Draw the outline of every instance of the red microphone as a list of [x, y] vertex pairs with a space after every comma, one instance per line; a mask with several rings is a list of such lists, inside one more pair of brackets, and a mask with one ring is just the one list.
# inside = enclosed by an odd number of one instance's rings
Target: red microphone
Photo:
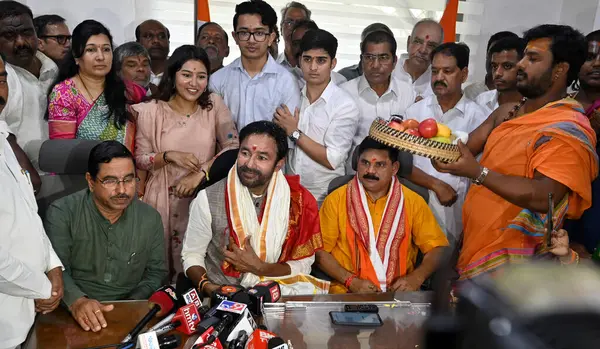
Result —
[[189, 304], [179, 308], [175, 314], [170, 324], [159, 328], [155, 330], [157, 333], [161, 334], [176, 330], [187, 335], [191, 335], [196, 331], [197, 327], [201, 320], [201, 316], [197, 308], [194, 304]]
[[264, 326], [262, 326], [257, 329], [253, 331], [253, 333], [249, 337], [245, 349], [268, 349], [268, 343], [271, 338], [278, 337], [273, 333], [264, 329]]
[[214, 331], [214, 327], [211, 327], [201, 335], [196, 341], [192, 347], [192, 349], [206, 348], [207, 349], [223, 349], [223, 346], [221, 342], [218, 338], [212, 342], [208, 344], [210, 338]]
[[155, 315], [162, 316], [172, 312], [176, 306], [177, 302], [177, 298], [174, 287], [169, 286], [163, 286], [158, 290], [149, 298], [148, 303], [151, 308], [150, 310], [126, 337], [121, 343], [125, 343], [133, 340], [150, 321]]

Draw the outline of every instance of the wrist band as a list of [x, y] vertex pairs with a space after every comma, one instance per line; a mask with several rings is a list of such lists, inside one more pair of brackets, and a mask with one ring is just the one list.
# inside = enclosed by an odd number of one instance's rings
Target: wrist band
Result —
[[206, 181], [209, 181], [209, 175], [207, 171], [203, 169], [200, 170], [204, 173]]
[[168, 159], [167, 161], [166, 154], [167, 156], [167, 151], [163, 152], [163, 161], [166, 163], [164, 164], [169, 164], [171, 163]]
[[353, 280], [353, 279], [357, 276], [353, 274], [351, 275], [345, 280], [344, 284], [347, 289], [351, 288], [350, 287], [350, 285]]
[[562, 262], [561, 260], [561, 265], [564, 265], [579, 264], [579, 254], [575, 251], [571, 249], [571, 257], [569, 261], [567, 262]]

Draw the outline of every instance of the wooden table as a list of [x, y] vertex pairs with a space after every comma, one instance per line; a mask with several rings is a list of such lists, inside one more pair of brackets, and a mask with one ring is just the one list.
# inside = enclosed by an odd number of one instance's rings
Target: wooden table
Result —
[[[38, 316], [28, 339], [22, 349], [82, 349], [90, 347], [119, 343], [135, 325], [148, 311], [146, 301], [119, 301], [110, 303], [115, 305], [114, 311], [104, 314], [109, 326], [97, 333], [84, 331], [80, 327], [65, 309], [59, 308], [50, 314]], [[361, 295], [348, 294], [344, 295], [324, 295], [283, 297], [282, 302], [294, 301], [343, 302], [387, 301], [398, 300], [406, 300], [418, 303], [428, 301], [430, 294], [422, 292], [402, 293], [395, 294], [389, 293]], [[329, 345], [346, 343], [347, 332], [339, 331], [330, 336]], [[189, 337], [181, 334], [182, 338], [180, 349], [190, 349], [199, 335]], [[286, 340], [289, 333], [300, 332], [289, 328], [285, 332], [280, 334]], [[294, 349], [303, 349], [302, 344]], [[350, 340], [354, 341], [355, 337], [349, 336]], [[157, 320], [153, 320], [150, 325], [154, 324]], [[385, 325], [381, 330], [386, 330]], [[387, 338], [393, 338], [393, 334]]]

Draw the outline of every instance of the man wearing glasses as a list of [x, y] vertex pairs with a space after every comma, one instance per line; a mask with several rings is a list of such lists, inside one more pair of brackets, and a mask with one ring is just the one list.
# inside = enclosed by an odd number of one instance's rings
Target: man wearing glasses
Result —
[[86, 176], [88, 188], [57, 200], [48, 209], [44, 223], [46, 231], [58, 256], [65, 267], [63, 300], [74, 318], [84, 330], [96, 332], [108, 326], [103, 313], [113, 310], [112, 305], [99, 302], [127, 299], [147, 299], [161, 284], [167, 273], [162, 221], [159, 213], [152, 207], [135, 198], [137, 181], [133, 157], [129, 150], [118, 141], [105, 141], [91, 149]]
[[277, 63], [269, 53], [269, 47], [275, 39], [274, 31], [277, 23], [277, 14], [270, 5], [262, 1], [246, 1], [237, 5], [233, 23], [235, 30], [232, 35], [240, 49], [241, 57], [215, 73], [210, 80], [210, 90], [222, 96], [232, 115], [234, 121], [239, 129], [254, 121], [271, 120], [276, 108], [284, 104], [292, 110], [299, 106], [300, 98], [300, 92], [295, 78], [289, 71]]
[[6, 56], [7, 63], [5, 68], [8, 74], [8, 86], [11, 92], [11, 97], [0, 115], [0, 120], [4, 120], [35, 167], [38, 168], [39, 150], [43, 141], [48, 140], [48, 127], [44, 119], [47, 106], [47, 98], [48, 90], [55, 81], [58, 75], [58, 68], [54, 61], [38, 50], [38, 38], [34, 27], [32, 11], [27, 6], [15, 1], [0, 1], [0, 52]]
[[53, 15], [44, 15], [36, 17], [33, 21], [36, 33], [38, 37], [38, 50], [50, 58], [56, 63], [59, 64], [71, 48], [71, 34], [64, 18], [60, 16], [52, 14]]
[[390, 119], [393, 115], [401, 116], [409, 106], [413, 104], [415, 97], [414, 90], [410, 84], [391, 75], [397, 63], [397, 43], [391, 32], [383, 30], [373, 31], [366, 35], [361, 44], [361, 70], [364, 74], [340, 86], [349, 93], [359, 106], [359, 118], [357, 131], [353, 138], [353, 144], [346, 168], [348, 173], [354, 172], [351, 165], [351, 155], [354, 149], [368, 136], [370, 127], [375, 118], [380, 117], [386, 120]]
[[284, 39], [285, 48], [283, 53], [277, 58], [277, 62], [290, 70], [298, 66], [297, 57], [295, 57], [294, 50], [292, 43], [292, 34], [293, 30], [299, 22], [311, 20], [311, 12], [304, 4], [294, 1], [292, 1], [285, 6], [281, 11], [282, 18], [280, 26]]

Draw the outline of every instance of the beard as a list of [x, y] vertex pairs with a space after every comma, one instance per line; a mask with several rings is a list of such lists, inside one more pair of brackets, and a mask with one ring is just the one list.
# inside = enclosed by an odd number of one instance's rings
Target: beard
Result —
[[553, 84], [552, 75], [552, 70], [551, 68], [546, 71], [540, 76], [536, 78], [531, 78], [524, 72], [520, 71], [518, 74], [524, 76], [524, 80], [520, 82], [517, 82], [517, 89], [522, 96], [533, 99], [539, 97], [543, 95], [551, 88]]
[[[248, 188], [251, 189], [263, 186], [267, 184], [271, 179], [274, 173], [275, 167], [267, 174], [255, 169], [250, 168], [245, 165], [239, 166], [237, 166], [238, 177], [243, 185]], [[253, 174], [256, 176], [252, 179], [247, 179], [242, 176], [243, 173], [249, 174]]]

